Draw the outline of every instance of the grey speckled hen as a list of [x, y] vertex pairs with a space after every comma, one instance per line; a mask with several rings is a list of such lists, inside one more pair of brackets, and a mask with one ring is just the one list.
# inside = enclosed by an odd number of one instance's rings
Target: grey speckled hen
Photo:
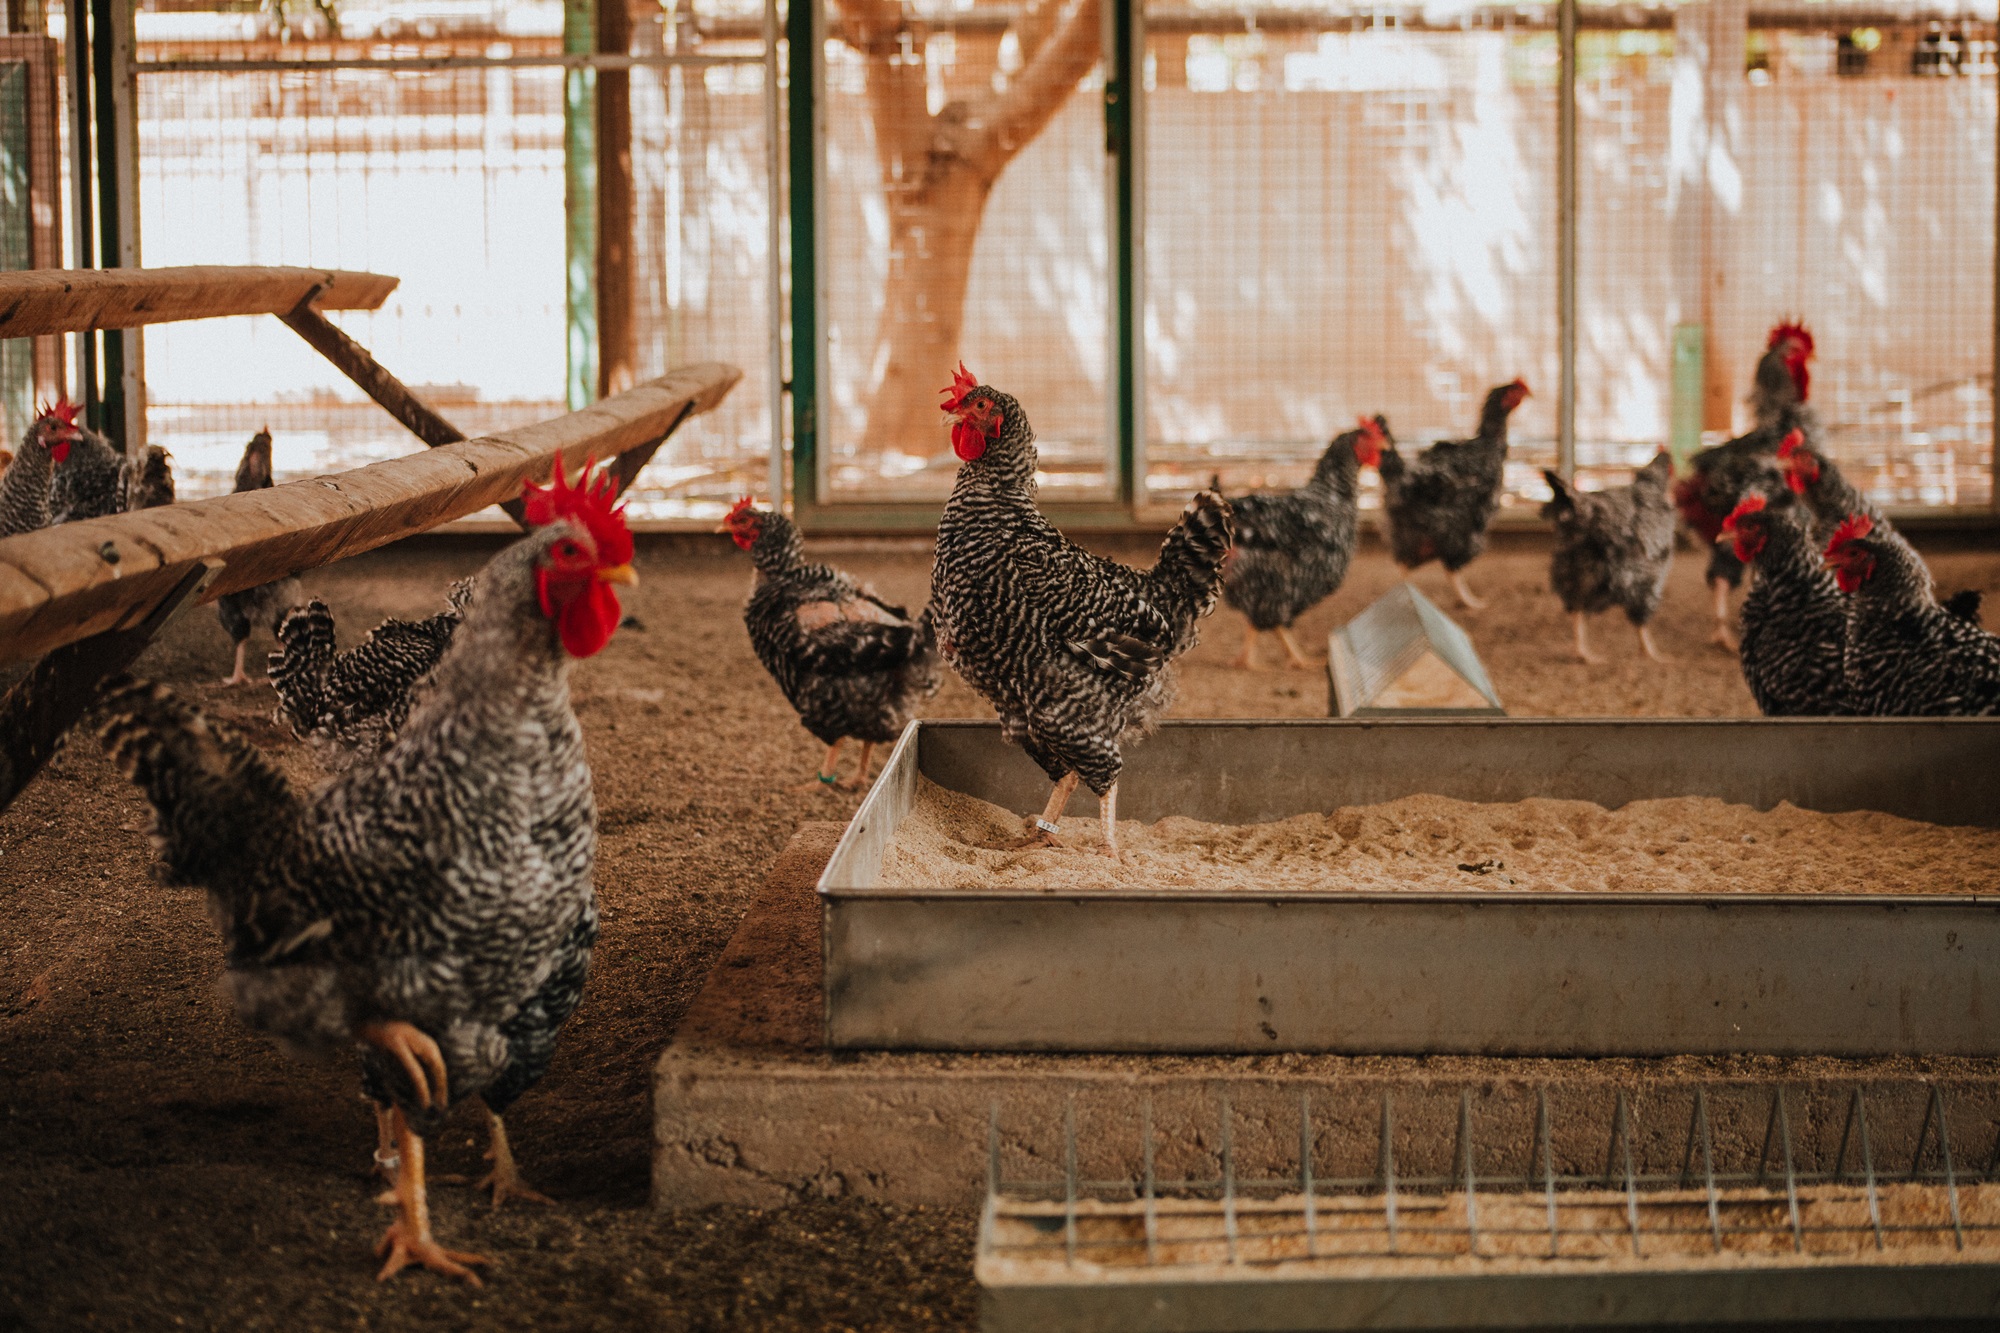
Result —
[[1752, 586], [1742, 605], [1739, 657], [1743, 677], [1762, 713], [1771, 716], [1843, 715], [1853, 712], [1842, 674], [1848, 606], [1813, 540], [1807, 512], [1788, 498], [1773, 502], [1757, 493], [1746, 497], [1725, 520], [1719, 541], [1731, 543], [1734, 557], [1752, 569]]
[[1556, 542], [1551, 556], [1550, 585], [1572, 618], [1576, 655], [1587, 663], [1603, 660], [1590, 650], [1587, 637], [1587, 617], [1614, 607], [1623, 610], [1636, 629], [1644, 653], [1655, 661], [1663, 660], [1650, 634], [1649, 621], [1663, 598], [1673, 555], [1675, 512], [1668, 494], [1672, 459], [1664, 451], [1635, 473], [1633, 483], [1597, 492], [1579, 492], [1550, 470], [1543, 473], [1554, 494], [1541, 513], [1554, 524]]
[[1475, 437], [1461, 441], [1438, 441], [1413, 461], [1406, 461], [1393, 446], [1383, 451], [1378, 467], [1385, 489], [1384, 505], [1391, 553], [1405, 574], [1435, 558], [1445, 567], [1461, 605], [1476, 609], [1485, 605], [1465, 584], [1462, 569], [1484, 551], [1488, 524], [1499, 503], [1508, 448], [1509, 416], [1530, 393], [1525, 383], [1518, 379], [1488, 391]]
[[[275, 636], [277, 625], [286, 612], [304, 601], [303, 589], [297, 577], [290, 576], [217, 598], [216, 606], [218, 617], [232, 641], [235, 653], [232, 673], [220, 683], [227, 685], [250, 683], [244, 666], [250, 634], [260, 629]], [[235, 475], [233, 494], [272, 487], [272, 438], [267, 428], [259, 431], [247, 444]]]
[[[168, 881], [204, 887], [227, 948], [226, 988], [246, 1023], [305, 1053], [362, 1052], [371, 1086], [393, 1099], [400, 1213], [384, 1242], [386, 1276], [413, 1262], [470, 1279], [472, 1261], [438, 1247], [429, 1232], [421, 1134], [435, 1131], [449, 1102], [491, 1092], [503, 1099], [547, 1063], [546, 1045], [577, 999], [594, 929], [595, 816], [590, 773], [567, 685], [569, 660], [601, 650], [620, 620], [613, 582], [630, 581], [631, 538], [607, 494], [560, 486], [531, 493], [527, 513], [538, 529], [491, 560], [432, 689], [387, 751], [304, 795], [238, 735], [158, 686], [128, 681], [108, 692], [101, 734], [108, 751], [154, 806], [156, 847]], [[496, 1172], [512, 1175], [502, 1126], [493, 1121]], [[517, 1180], [500, 1179], [495, 1194], [522, 1193]]]
[[867, 785], [874, 745], [893, 742], [921, 703], [940, 688], [941, 668], [928, 615], [913, 622], [906, 608], [886, 602], [833, 566], [807, 561], [798, 528], [783, 514], [757, 509], [746, 498], [731, 510], [722, 528], [752, 557], [757, 579], [743, 616], [755, 652], [807, 729], [829, 749], [818, 770], [819, 782], [835, 785], [839, 750], [848, 737], [863, 742], [859, 768], [846, 787]]
[[940, 653], [999, 712], [1005, 738], [1024, 749], [1057, 785], [1036, 827], [1048, 839], [1079, 779], [1100, 796], [1105, 853], [1116, 856], [1115, 789], [1122, 766], [1121, 740], [1148, 728], [1172, 700], [1172, 662], [1196, 643], [1199, 620], [1214, 608], [1232, 532], [1230, 506], [1213, 493], [1198, 494], [1166, 539], [1153, 569], [1142, 572], [1093, 554], [1066, 540], [1036, 507], [1036, 436], [1014, 397], [977, 382], [961, 368], [945, 404], [961, 468], [939, 524], [930, 608]]
[[46, 528], [52, 521], [51, 507], [52, 473], [82, 436], [74, 421], [76, 408], [65, 401], [43, 411], [25, 432], [21, 447], [0, 477], [0, 538]]
[[1891, 528], [1878, 528], [1867, 514], [1855, 514], [1838, 526], [1825, 556], [1849, 602], [1843, 668], [1845, 690], [1854, 712], [1869, 716], [1989, 716], [2000, 714], [2000, 640], [1936, 600], [1929, 570], [1910, 544]]

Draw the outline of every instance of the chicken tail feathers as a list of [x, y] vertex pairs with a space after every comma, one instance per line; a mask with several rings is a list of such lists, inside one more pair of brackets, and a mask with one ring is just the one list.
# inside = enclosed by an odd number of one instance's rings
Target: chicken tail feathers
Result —
[[1540, 515], [1545, 519], [1557, 521], [1574, 513], [1576, 508], [1575, 495], [1570, 486], [1553, 470], [1543, 469], [1542, 475], [1552, 491], [1552, 498], [1543, 505]]
[[325, 694], [326, 673], [336, 654], [336, 637], [333, 616], [325, 603], [316, 598], [285, 615], [274, 632], [279, 647], [268, 656], [268, 673], [278, 699], [278, 716], [300, 737], [318, 725], [328, 709]]
[[1196, 619], [1212, 610], [1220, 590], [1223, 565], [1231, 549], [1234, 531], [1233, 511], [1228, 502], [1215, 492], [1205, 491], [1196, 495], [1164, 542], [1151, 578], [1161, 589], [1165, 603], [1188, 605]]
[[167, 882], [219, 889], [240, 870], [250, 870], [280, 853], [275, 845], [296, 823], [301, 803], [282, 773], [232, 728], [210, 718], [157, 683], [121, 676], [108, 684], [96, 709], [99, 739], [119, 770], [142, 790], [153, 810], [153, 839]]
[[924, 649], [921, 631], [913, 625], [890, 625], [869, 621], [836, 621], [805, 636], [800, 648], [800, 663], [809, 673], [831, 676], [851, 676], [895, 669], [908, 663]]
[[1110, 634], [1087, 640], [1069, 641], [1066, 647], [1098, 670], [1135, 686], [1141, 686], [1155, 675], [1165, 663], [1168, 655], [1160, 646], [1135, 636], [1123, 634]]
[[1983, 600], [1982, 590], [1975, 588], [1967, 588], [1954, 594], [1942, 602], [1942, 608], [1952, 615], [1971, 624], [1977, 625], [1981, 623], [1981, 611]]

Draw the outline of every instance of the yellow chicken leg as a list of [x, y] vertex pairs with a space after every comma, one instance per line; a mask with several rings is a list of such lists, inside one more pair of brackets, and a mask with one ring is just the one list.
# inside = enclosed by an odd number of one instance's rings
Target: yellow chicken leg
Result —
[[476, 1189], [492, 1189], [492, 1207], [498, 1210], [509, 1198], [544, 1204], [554, 1204], [553, 1200], [530, 1187], [521, 1178], [511, 1151], [503, 1118], [488, 1108], [489, 1147], [485, 1157], [494, 1164], [492, 1170], [475, 1184]]
[[1123, 860], [1117, 845], [1116, 830], [1116, 810], [1117, 784], [1113, 783], [1101, 800], [1101, 808], [1100, 815], [1103, 838], [1102, 854], [1114, 860]]
[[[441, 1050], [432, 1038], [411, 1024], [397, 1020], [363, 1026], [357, 1034], [362, 1040], [383, 1050], [399, 1061], [411, 1083], [418, 1103], [425, 1109], [445, 1109], [448, 1105], [448, 1085], [446, 1069]], [[435, 1080], [435, 1092], [431, 1086], [431, 1080]]]
[[1594, 665], [1601, 664], [1605, 659], [1590, 648], [1588, 641], [1587, 625], [1588, 619], [1586, 613], [1580, 611], [1572, 613], [1575, 652], [1579, 660], [1586, 664]]
[[1291, 634], [1289, 627], [1281, 625], [1275, 631], [1287, 654], [1290, 668], [1300, 670], [1311, 670], [1313, 664], [1305, 655]]
[[831, 744], [815, 776], [818, 783], [829, 787], [837, 785], [837, 763], [845, 738], [839, 738]]
[[864, 790], [870, 782], [870, 769], [872, 762], [872, 752], [876, 745], [872, 742], [863, 742], [858, 771], [850, 778], [838, 784], [845, 790]]
[[377, 1280], [384, 1281], [413, 1264], [465, 1280], [475, 1286], [484, 1285], [469, 1266], [487, 1264], [491, 1260], [476, 1254], [448, 1251], [437, 1245], [430, 1230], [424, 1175], [424, 1144], [411, 1129], [400, 1109], [390, 1111], [401, 1160], [397, 1186], [399, 1214], [376, 1249], [376, 1256], [386, 1258]]
[[1023, 821], [1034, 833], [1023, 846], [1062, 846], [1055, 829], [1079, 781], [1079, 775], [1071, 771], [1055, 784], [1041, 817], [1029, 817]]
[[247, 640], [237, 642], [235, 649], [234, 669], [231, 675], [221, 680], [220, 685], [231, 686], [239, 684], [252, 683], [252, 679], [246, 672], [245, 667]]
[[1454, 592], [1461, 606], [1467, 609], [1483, 609], [1487, 604], [1485, 600], [1474, 595], [1467, 585], [1462, 571], [1449, 571], [1449, 578]]
[[1255, 625], [1246, 620], [1244, 628], [1245, 633], [1243, 646], [1241, 652], [1231, 663], [1234, 668], [1248, 670], [1256, 670], [1255, 654], [1258, 632]]
[[1724, 578], [1714, 578], [1711, 582], [1716, 625], [1709, 641], [1728, 652], [1737, 652], [1740, 645], [1730, 625], [1730, 583]]
[[1647, 625], [1638, 625], [1636, 629], [1639, 640], [1645, 655], [1654, 662], [1663, 664], [1670, 663], [1671, 659], [1661, 653], [1656, 644]]

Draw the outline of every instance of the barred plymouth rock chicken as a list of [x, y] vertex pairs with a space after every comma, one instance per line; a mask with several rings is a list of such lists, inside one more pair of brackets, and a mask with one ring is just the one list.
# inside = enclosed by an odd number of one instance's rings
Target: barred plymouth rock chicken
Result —
[[928, 615], [913, 621], [905, 608], [886, 602], [839, 570], [807, 561], [798, 528], [783, 514], [757, 509], [747, 496], [729, 512], [721, 529], [752, 557], [757, 579], [743, 616], [754, 650], [810, 733], [829, 748], [816, 776], [822, 784], [835, 785], [839, 751], [850, 736], [862, 743], [859, 768], [844, 786], [856, 788], [867, 785], [874, 746], [895, 741], [917, 706], [940, 688], [941, 668]]
[[1244, 648], [1234, 665], [1252, 668], [1258, 632], [1275, 631], [1293, 668], [1305, 669], [1311, 666], [1289, 631], [1296, 618], [1337, 591], [1343, 581], [1356, 544], [1356, 484], [1360, 467], [1378, 463], [1387, 434], [1384, 417], [1362, 418], [1356, 428], [1337, 436], [1322, 455], [1308, 484], [1287, 493], [1250, 495], [1230, 501], [1234, 516], [1234, 548], [1225, 566], [1224, 599], [1246, 617]]
[[1855, 713], [1870, 716], [1982, 716], [2000, 713], [2000, 640], [1936, 601], [1928, 568], [1907, 541], [1891, 529], [1877, 526], [1867, 514], [1854, 514], [1837, 528], [1825, 555], [1840, 588], [1849, 598], [1843, 672], [1846, 693]]
[[1723, 521], [1745, 495], [1755, 493], [1775, 500], [1783, 485], [1774, 457], [1787, 432], [1798, 428], [1810, 436], [1818, 431], [1817, 420], [1808, 403], [1810, 380], [1808, 361], [1814, 353], [1814, 340], [1802, 324], [1787, 320], [1771, 330], [1756, 369], [1749, 402], [1753, 412], [1754, 427], [1745, 434], [1694, 454], [1687, 475], [1675, 488], [1674, 500], [1683, 520], [1710, 551], [1707, 578], [1712, 593], [1716, 626], [1710, 641], [1733, 652], [1738, 645], [1730, 624], [1730, 592], [1742, 582], [1744, 567], [1733, 555], [1732, 544], [1718, 541]]
[[158, 446], [147, 446], [134, 457], [118, 450], [102, 435], [84, 428], [68, 456], [54, 471], [50, 502], [52, 524], [61, 524], [173, 504], [176, 493], [168, 453]]
[[4, 473], [0, 473], [0, 538], [48, 527], [52, 520], [50, 502], [54, 468], [62, 464], [83, 434], [76, 423], [77, 407], [64, 399], [44, 407], [25, 433], [19, 452], [13, 456]]
[[1406, 462], [1392, 443], [1382, 451], [1378, 467], [1385, 487], [1385, 507], [1392, 555], [1405, 574], [1435, 558], [1445, 566], [1460, 604], [1476, 610], [1486, 604], [1468, 589], [1461, 571], [1484, 550], [1487, 526], [1499, 501], [1508, 447], [1508, 419], [1530, 390], [1521, 379], [1491, 389], [1485, 399], [1477, 434], [1467, 441], [1438, 441], [1413, 462]]
[[[226, 988], [245, 1022], [303, 1053], [361, 1052], [372, 1087], [393, 1099], [399, 1216], [381, 1243], [384, 1278], [413, 1263], [470, 1280], [479, 1257], [443, 1250], [429, 1231], [422, 1137], [436, 1132], [451, 1101], [490, 1093], [502, 1101], [546, 1064], [546, 1047], [575, 1004], [594, 933], [595, 806], [581, 731], [569, 701], [569, 662], [603, 649], [621, 621], [614, 584], [632, 581], [632, 542], [608, 478], [566, 484], [559, 465], [552, 486], [527, 489], [530, 534], [492, 559], [430, 691], [389, 750], [305, 795], [238, 734], [159, 686], [128, 680], [107, 691], [100, 736], [117, 764], [144, 792], [154, 811], [154, 841], [168, 881], [203, 887], [227, 947]], [[495, 1170], [512, 1168], [496, 1121]]]
[[1231, 508], [1212, 492], [1197, 495], [1167, 537], [1154, 567], [1145, 573], [1087, 552], [1066, 539], [1037, 509], [1035, 434], [1014, 397], [979, 382], [960, 366], [943, 404], [961, 467], [939, 523], [930, 608], [940, 654], [1000, 713], [1004, 737], [1023, 748], [1056, 785], [1036, 828], [1052, 844], [1057, 821], [1080, 779], [1100, 796], [1105, 854], [1116, 856], [1116, 786], [1122, 767], [1121, 740], [1148, 728], [1172, 700], [1172, 662], [1197, 642], [1199, 620], [1214, 608], [1231, 539]]
[[1649, 622], [1662, 600], [1670, 570], [1674, 540], [1674, 509], [1668, 494], [1672, 463], [1664, 451], [1635, 473], [1631, 484], [1594, 493], [1577, 491], [1552, 470], [1543, 473], [1554, 494], [1541, 513], [1554, 524], [1556, 541], [1551, 559], [1550, 584], [1572, 617], [1576, 655], [1587, 664], [1603, 661], [1587, 644], [1587, 617], [1613, 607], [1621, 608], [1635, 628], [1644, 653], [1654, 661], [1664, 661], [1651, 636]]
[[1807, 513], [1789, 497], [1774, 501], [1752, 492], [1726, 517], [1717, 540], [1732, 544], [1734, 557], [1752, 570], [1752, 586], [1742, 605], [1739, 657], [1743, 677], [1762, 713], [1769, 716], [1845, 715], [1851, 713], [1843, 669], [1849, 608], [1811, 535]]
[[[291, 608], [304, 602], [303, 588], [296, 576], [290, 576], [217, 598], [217, 614], [235, 649], [233, 672], [221, 682], [224, 686], [247, 683], [251, 680], [244, 668], [249, 637], [259, 628], [275, 636], [279, 619]], [[272, 438], [267, 427], [256, 434], [247, 445], [236, 472], [233, 489], [235, 493], [272, 487]]]
[[329, 771], [339, 771], [372, 756], [395, 740], [428, 678], [447, 652], [473, 594], [473, 580], [461, 580], [450, 587], [446, 609], [419, 622], [388, 618], [369, 632], [361, 644], [344, 652], [337, 651], [335, 620], [325, 603], [316, 598], [285, 616], [275, 631], [279, 646], [267, 659], [270, 678], [278, 697], [277, 715]]

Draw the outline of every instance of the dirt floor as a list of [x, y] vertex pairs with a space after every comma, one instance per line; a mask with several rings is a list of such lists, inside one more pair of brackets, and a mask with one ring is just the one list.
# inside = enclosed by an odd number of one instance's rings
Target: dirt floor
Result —
[[[351, 1067], [296, 1063], [241, 1027], [215, 993], [221, 957], [197, 894], [151, 883], [138, 799], [87, 738], [76, 741], [0, 820], [0, 1328], [580, 1328], [637, 1323], [664, 1328], [966, 1328], [975, 1318], [971, 1212], [913, 1213], [835, 1198], [768, 1212], [724, 1208], [655, 1212], [648, 1208], [648, 1072], [778, 852], [801, 821], [846, 817], [860, 799], [807, 781], [820, 752], [755, 663], [737, 616], [749, 568], [732, 550], [642, 545], [630, 627], [576, 673], [576, 701], [590, 741], [602, 816], [598, 879], [604, 924], [594, 977], [549, 1076], [508, 1118], [527, 1178], [561, 1202], [492, 1212], [468, 1192], [441, 1185], [432, 1196], [441, 1241], [494, 1257], [483, 1292], [420, 1273], [377, 1286], [368, 1252], [388, 1220], [364, 1174], [374, 1134]], [[1546, 552], [1515, 548], [1493, 553], [1469, 572], [1488, 609], [1462, 614], [1503, 700], [1515, 714], [1741, 714], [1753, 711], [1732, 659], [1705, 645], [1707, 614], [1696, 558], [1684, 552], [1657, 629], [1671, 665], [1646, 662], [1627, 628], [1604, 618], [1596, 640], [1611, 662], [1593, 669], [1567, 659], [1568, 629], [1545, 585]], [[450, 580], [475, 571], [491, 548], [435, 541], [366, 557], [306, 577], [355, 637], [384, 615], [427, 615]], [[1223, 609], [1185, 669], [1180, 716], [1324, 716], [1323, 673], [1231, 671], [1241, 623]], [[219, 689], [229, 651], [212, 612], [202, 608], [180, 619], [139, 668], [208, 702], [309, 778], [311, 762], [268, 721], [268, 689]], [[910, 545], [836, 548], [830, 556], [895, 597], [922, 602], [929, 553]], [[1301, 639], [1323, 657], [1326, 632], [1392, 584], [1395, 573], [1378, 547], [1367, 549], [1342, 592], [1303, 621]], [[2000, 556], [1947, 554], [1933, 561], [1943, 587], [2000, 589]], [[477, 1115], [463, 1110], [433, 1155], [434, 1170], [478, 1173]], [[928, 709], [937, 716], [985, 715], [984, 707], [953, 678]], [[1449, 611], [1442, 576], [1427, 572], [1417, 583]]]

